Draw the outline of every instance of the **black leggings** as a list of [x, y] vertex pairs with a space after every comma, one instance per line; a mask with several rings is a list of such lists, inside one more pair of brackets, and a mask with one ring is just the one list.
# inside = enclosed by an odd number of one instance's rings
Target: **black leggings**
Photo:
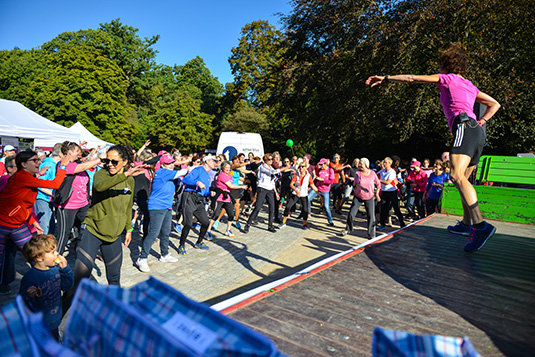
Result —
[[212, 220], [216, 221], [218, 219], [222, 209], [224, 208], [227, 214], [228, 220], [229, 222], [234, 220], [235, 212], [234, 205], [230, 202], [225, 202], [217, 201], [216, 204], [214, 212], [212, 218]]
[[196, 217], [201, 226], [196, 244], [201, 244], [210, 224], [210, 220], [206, 211], [203, 197], [193, 192], [184, 192], [182, 199], [182, 205], [183, 225], [180, 240], [180, 246], [184, 246], [188, 235], [193, 225], [193, 217]]
[[113, 242], [106, 242], [100, 239], [86, 229], [80, 242], [77, 249], [77, 257], [74, 272], [74, 287], [63, 294], [63, 316], [70, 307], [74, 294], [80, 282], [83, 278], [89, 278], [93, 269], [96, 256], [100, 249], [106, 268], [106, 276], [109, 285], [120, 285], [120, 276], [123, 257], [122, 244], [120, 237]]
[[259, 187], [257, 189], [257, 200], [253, 211], [247, 222], [247, 225], [250, 226], [252, 222], [256, 219], [265, 201], [267, 201], [269, 210], [268, 219], [268, 227], [273, 227], [273, 223], [276, 203], [274, 191]]
[[294, 212], [295, 210], [296, 203], [300, 200], [301, 201], [301, 205], [302, 213], [304, 221], [306, 221], [308, 216], [308, 195], [304, 197], [297, 197], [296, 195], [290, 194], [286, 207], [284, 211], [284, 217], [288, 217], [290, 211]]
[[391, 208], [394, 208], [394, 211], [399, 220], [400, 226], [403, 227], [405, 226], [402, 213], [401, 214], [397, 190], [395, 191], [382, 191], [381, 194], [382, 202], [380, 219], [381, 225], [385, 225]]
[[[79, 209], [64, 209], [56, 207], [56, 217], [57, 221], [56, 230], [57, 250], [59, 254], [63, 254], [65, 250], [68, 240], [69, 235], [71, 231], [74, 226], [80, 227], [85, 218], [88, 212], [89, 204]], [[79, 233], [79, 238], [81, 239], [84, 230], [80, 228]]]

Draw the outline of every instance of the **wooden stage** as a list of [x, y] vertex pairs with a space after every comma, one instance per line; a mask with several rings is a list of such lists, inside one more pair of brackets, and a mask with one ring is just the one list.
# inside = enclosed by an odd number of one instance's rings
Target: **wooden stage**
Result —
[[273, 339], [282, 352], [294, 356], [338, 355], [343, 356], [371, 356], [372, 331], [376, 326], [419, 334], [434, 334], [459, 337], [467, 336], [482, 356], [535, 356], [535, 226], [496, 222], [497, 232], [479, 252], [472, 254], [464, 253], [463, 248], [469, 238], [448, 233], [446, 227], [456, 222], [459, 217], [435, 215], [359, 252], [355, 251], [328, 268], [316, 270], [306, 278], [265, 292], [266, 296], [236, 305], [226, 310], [232, 318], [254, 328]]

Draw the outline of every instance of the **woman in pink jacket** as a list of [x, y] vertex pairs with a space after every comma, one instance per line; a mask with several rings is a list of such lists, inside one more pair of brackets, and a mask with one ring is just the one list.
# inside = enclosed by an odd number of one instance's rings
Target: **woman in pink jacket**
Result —
[[320, 194], [324, 201], [324, 205], [327, 216], [329, 226], [334, 226], [334, 225], [329, 205], [330, 205], [330, 190], [331, 186], [334, 181], [334, 170], [329, 167], [329, 160], [323, 157], [318, 164], [318, 170], [316, 176], [316, 186], [318, 190], [317, 194], [316, 191], [310, 191], [308, 196], [309, 208], [309, 212], [310, 214], [311, 201]]

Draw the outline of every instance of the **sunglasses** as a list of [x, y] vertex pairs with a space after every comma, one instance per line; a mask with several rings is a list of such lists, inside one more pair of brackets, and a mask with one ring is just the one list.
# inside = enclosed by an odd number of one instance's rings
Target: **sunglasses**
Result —
[[118, 160], [112, 160], [105, 158], [106, 159], [101, 159], [102, 163], [106, 164], [107, 165], [111, 163], [111, 165], [116, 166], [118, 166], [119, 162]]

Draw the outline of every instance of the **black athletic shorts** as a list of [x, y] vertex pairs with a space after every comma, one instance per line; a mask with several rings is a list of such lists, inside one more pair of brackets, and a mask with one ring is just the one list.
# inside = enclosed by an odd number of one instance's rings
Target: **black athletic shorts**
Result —
[[484, 130], [475, 119], [471, 118], [462, 124], [457, 117], [453, 125], [453, 133], [454, 139], [450, 149], [450, 154], [460, 154], [469, 156], [471, 159], [469, 166], [477, 165], [480, 159], [486, 140], [486, 138]]
[[243, 189], [231, 189], [230, 194], [231, 197], [235, 200], [240, 200], [243, 195]]

